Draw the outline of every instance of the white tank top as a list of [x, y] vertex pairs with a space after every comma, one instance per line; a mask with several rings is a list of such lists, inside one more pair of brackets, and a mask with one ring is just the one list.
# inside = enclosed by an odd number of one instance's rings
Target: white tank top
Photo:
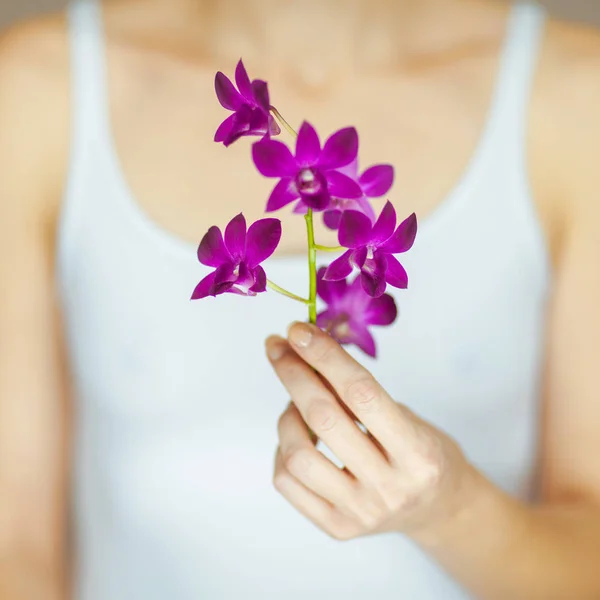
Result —
[[[70, 7], [74, 103], [72, 159], [59, 232], [58, 268], [77, 401], [74, 489], [78, 600], [459, 600], [469, 596], [406, 538], [395, 533], [344, 543], [333, 541], [294, 511], [272, 488], [272, 464], [277, 443], [276, 422], [289, 399], [263, 356], [263, 338], [306, 316], [300, 306], [270, 293], [251, 299], [229, 296], [190, 303], [191, 290], [208, 270], [197, 263], [194, 247], [163, 230], [139, 208], [122, 174], [109, 126], [101, 12], [96, 0], [83, 0]], [[495, 92], [487, 124], [475, 152], [457, 187], [433, 214], [422, 221], [415, 246], [405, 258], [412, 285], [396, 296], [401, 315], [394, 326], [377, 331], [380, 359], [360, 358], [394, 397], [457, 439], [472, 462], [508, 493], [528, 498], [535, 478], [540, 368], [545, 307], [551, 278], [547, 250], [533, 206], [526, 169], [526, 115], [544, 19], [541, 8], [519, 3], [512, 11]], [[299, 291], [307, 284], [305, 256], [272, 258], [266, 266], [272, 280]]]

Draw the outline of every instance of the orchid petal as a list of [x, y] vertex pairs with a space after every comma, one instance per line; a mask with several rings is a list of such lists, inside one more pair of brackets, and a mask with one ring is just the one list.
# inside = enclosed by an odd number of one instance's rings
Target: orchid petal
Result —
[[416, 236], [418, 227], [415, 212], [401, 223], [391, 237], [381, 248], [386, 252], [394, 254], [406, 252], [413, 246]]
[[223, 142], [226, 148], [243, 136], [250, 134], [250, 122], [253, 116], [253, 110], [249, 105], [243, 104], [233, 115], [231, 131]]
[[214, 137], [214, 141], [219, 143], [224, 141], [231, 136], [232, 129], [236, 121], [236, 114], [234, 113], [225, 119], [218, 128], [216, 132]]
[[358, 172], [359, 168], [358, 155], [353, 161], [346, 165], [337, 169], [340, 172], [345, 175], [346, 175], [355, 181], [359, 182], [359, 177]]
[[314, 212], [320, 212], [326, 210], [331, 205], [331, 197], [325, 184], [320, 191], [321, 192], [310, 194], [301, 194], [302, 202]]
[[361, 280], [361, 274], [359, 273], [357, 277], [355, 277], [349, 285], [349, 290], [347, 296], [347, 298], [352, 309], [351, 313], [357, 317], [363, 314], [372, 298], [365, 293], [362, 287]]
[[353, 267], [350, 261], [352, 250], [349, 250], [332, 262], [327, 269], [323, 276], [324, 281], [337, 281], [345, 279], [349, 275], [351, 274]]
[[239, 278], [239, 274], [236, 274], [236, 270], [233, 263], [227, 263], [220, 266], [216, 269], [215, 274], [214, 285], [219, 286], [225, 283], [235, 283], [238, 278]]
[[287, 177], [280, 180], [271, 193], [266, 206], [266, 212], [272, 212], [281, 208], [299, 198], [299, 194], [292, 178]]
[[339, 227], [342, 215], [342, 211], [336, 210], [327, 210], [323, 216], [323, 220], [326, 227], [333, 230], [337, 230]]
[[344, 212], [341, 218], [338, 234], [339, 244], [347, 248], [358, 248], [366, 245], [370, 240], [372, 225], [369, 219], [363, 213], [356, 211], [350, 210]]
[[365, 323], [372, 325], [386, 326], [390, 325], [396, 320], [398, 313], [397, 306], [393, 297], [388, 294], [383, 294], [382, 296], [372, 299], [364, 315]]
[[373, 259], [367, 259], [361, 270], [361, 284], [364, 291], [371, 297], [379, 297], [385, 292], [386, 286], [386, 282], [387, 258], [385, 254], [376, 254]]
[[239, 277], [234, 273], [236, 272], [232, 263], [228, 263], [220, 266], [215, 270], [213, 284], [209, 292], [210, 295], [215, 296], [228, 292]]
[[326, 267], [321, 267], [317, 274], [317, 293], [322, 300], [328, 304], [331, 304], [340, 298], [342, 298], [347, 291], [348, 286], [346, 280], [336, 281], [335, 282], [325, 281], [323, 278], [326, 271]]
[[346, 344], [353, 344], [360, 348], [366, 354], [374, 358], [376, 357], [376, 347], [374, 339], [366, 327], [362, 326], [355, 326], [350, 328], [348, 335], [342, 340], [339, 342]]
[[237, 287], [237, 285], [231, 284], [227, 288], [222, 291], [218, 294], [227, 293], [243, 296], [246, 297], [250, 295], [248, 292], [242, 289]]
[[254, 267], [254, 276], [255, 282], [253, 286], [249, 290], [249, 294], [256, 294], [261, 293], [266, 291], [267, 283], [267, 279], [266, 274], [264, 270], [261, 266]]
[[217, 97], [221, 105], [226, 109], [234, 111], [238, 109], [243, 103], [243, 99], [239, 92], [235, 88], [233, 84], [225, 74], [221, 72], [217, 72], [214, 85]]
[[252, 145], [252, 154], [253, 160], [259, 172], [266, 177], [283, 177], [290, 176], [296, 173], [297, 169], [296, 162], [289, 149], [286, 145], [278, 141], [264, 139]]
[[236, 66], [235, 77], [236, 84], [238, 88], [240, 93], [244, 98], [247, 101], [254, 104], [254, 99], [252, 85], [250, 79], [246, 70], [241, 59]]
[[324, 281], [323, 277], [328, 267], [320, 267], [317, 272], [317, 290], [318, 296], [322, 298], [327, 304], [331, 302], [330, 288], [329, 283]]
[[365, 263], [367, 258], [368, 250], [366, 246], [357, 249], [352, 253], [351, 260], [352, 265], [358, 269], [362, 269]]
[[246, 222], [242, 213], [240, 213], [230, 221], [226, 228], [224, 238], [226, 247], [234, 258], [242, 258], [244, 255], [246, 243]]
[[251, 113], [248, 120], [248, 130], [246, 135], [266, 136], [269, 132], [269, 116], [262, 111], [262, 109], [256, 107], [251, 109]]
[[274, 253], [280, 241], [282, 233], [282, 227], [280, 219], [268, 218], [259, 220], [252, 224], [248, 230], [246, 240], [246, 248], [245, 253], [247, 265], [251, 269], [255, 268]]
[[305, 121], [299, 130], [296, 145], [296, 160], [299, 166], [311, 166], [317, 164], [321, 150], [320, 142], [318, 134], [313, 126], [309, 123]]
[[318, 164], [323, 168], [328, 169], [333, 169], [345, 166], [352, 162], [356, 158], [358, 151], [358, 134], [355, 128], [351, 127], [340, 130], [329, 137], [324, 146], [320, 156]]
[[336, 316], [336, 312], [332, 310], [324, 310], [317, 315], [316, 324], [321, 330], [325, 331], [329, 331], [333, 322], [334, 322]]
[[270, 108], [270, 102], [269, 95], [268, 86], [266, 82], [261, 80], [254, 80], [251, 85], [252, 95], [257, 105], [264, 113], [269, 114]]
[[385, 277], [381, 277], [379, 274], [375, 275], [363, 272], [362, 272], [360, 277], [361, 285], [366, 294], [374, 298], [376, 298], [384, 294], [386, 287], [386, 282]]
[[249, 290], [255, 285], [256, 281], [255, 276], [254, 269], [250, 269], [244, 260], [239, 265], [237, 271], [237, 278], [235, 282], [235, 287], [239, 289], [246, 295], [250, 295]]
[[194, 290], [191, 299], [196, 300], [204, 298], [210, 295], [210, 291], [214, 283], [215, 275], [214, 271], [201, 280]]
[[374, 244], [381, 245], [385, 243], [393, 234], [396, 226], [396, 213], [392, 204], [388, 201], [385, 205], [377, 221], [373, 227], [371, 236], [371, 240]]
[[408, 286], [408, 275], [405, 269], [402, 265], [393, 255], [389, 254], [387, 257], [387, 266], [385, 278], [388, 284], [400, 289], [406, 289]]
[[268, 121], [269, 129], [268, 134], [271, 136], [275, 136], [280, 134], [281, 133], [281, 129], [279, 125], [273, 116], [269, 114]]
[[372, 224], [374, 224], [376, 220], [376, 216], [375, 211], [371, 203], [365, 195], [360, 198], [352, 201], [355, 206], [354, 210], [361, 212], [367, 216]]
[[394, 178], [394, 169], [392, 165], [381, 164], [369, 168], [359, 177], [359, 183], [364, 193], [367, 197], [374, 198], [380, 197], [384, 195], [389, 191], [393, 184]]
[[299, 201], [295, 206], [293, 209], [293, 214], [297, 214], [306, 215], [307, 213], [308, 208], [306, 204], [305, 205], [303, 201]]
[[325, 175], [331, 195], [344, 199], [355, 199], [359, 198], [363, 195], [359, 185], [349, 177], [337, 171], [327, 171]]
[[197, 254], [199, 262], [207, 266], [214, 267], [218, 267], [227, 262], [229, 262], [233, 259], [224, 242], [222, 234], [218, 227], [212, 226], [204, 236], [201, 241], [198, 248]]

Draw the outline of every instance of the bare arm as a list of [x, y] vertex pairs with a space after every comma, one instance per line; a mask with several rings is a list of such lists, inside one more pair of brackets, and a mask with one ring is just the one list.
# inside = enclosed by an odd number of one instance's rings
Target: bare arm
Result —
[[59, 175], [64, 154], [65, 93], [56, 68], [60, 52], [56, 27], [35, 24], [23, 26], [0, 37], [0, 600], [64, 600], [67, 596], [66, 500], [67, 412], [54, 285], [53, 252], [53, 222], [60, 190]]

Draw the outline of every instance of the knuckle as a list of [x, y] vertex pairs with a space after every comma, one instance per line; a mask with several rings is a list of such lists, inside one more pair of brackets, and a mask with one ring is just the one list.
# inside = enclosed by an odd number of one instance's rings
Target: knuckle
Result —
[[359, 536], [360, 532], [353, 521], [349, 519], [341, 513], [336, 510], [333, 510], [327, 523], [327, 527], [323, 528], [326, 534], [333, 539], [337, 541], [348, 541]]
[[312, 458], [312, 452], [306, 448], [302, 447], [300, 448], [296, 448], [286, 453], [283, 457], [283, 463], [285, 468], [290, 474], [301, 477], [305, 475], [310, 469]]
[[440, 484], [443, 477], [443, 467], [437, 462], [428, 461], [430, 462], [424, 462], [419, 469], [418, 476], [418, 480], [422, 488], [427, 489], [437, 488]]
[[420, 494], [413, 492], [405, 492], [404, 494], [397, 496], [390, 507], [391, 511], [396, 514], [409, 514], [416, 509], [420, 502]]
[[380, 399], [380, 392], [379, 387], [373, 377], [369, 376], [364, 376], [348, 384], [344, 398], [358, 411], [364, 413], [376, 410]]
[[346, 525], [331, 525], [327, 532], [330, 537], [337, 541], [348, 541], [358, 536], [357, 535], [356, 531]]
[[346, 508], [347, 512], [351, 515], [353, 521], [361, 532], [366, 533], [374, 531], [385, 521], [388, 516], [388, 510], [379, 493], [375, 490], [368, 490], [363, 488], [351, 499]]
[[415, 489], [414, 486], [407, 488], [399, 482], [390, 483], [385, 487], [381, 488], [379, 492], [380, 497], [383, 507], [384, 516], [401, 515], [407, 513], [414, 508], [420, 501], [421, 495], [420, 491]]
[[292, 352], [287, 352], [277, 363], [277, 372], [280, 378], [288, 382], [293, 382], [302, 377], [303, 373], [303, 366], [296, 355]]
[[288, 424], [292, 415], [291, 411], [291, 407], [288, 407], [280, 416], [277, 423], [277, 429], [279, 438], [282, 438], [284, 434], [287, 429]]
[[405, 493], [401, 488], [399, 482], [393, 479], [389, 479], [380, 483], [378, 490], [379, 495], [387, 513], [395, 513], [401, 510], [404, 500]]
[[379, 507], [373, 505], [363, 508], [363, 509], [358, 516], [358, 520], [361, 528], [367, 531], [373, 531], [379, 526], [384, 519], [383, 510]]
[[435, 437], [428, 439], [419, 455], [417, 463], [415, 467], [415, 478], [421, 489], [426, 489], [435, 488], [439, 486], [443, 478], [445, 470], [445, 455], [442, 442]]
[[335, 409], [330, 401], [322, 399], [318, 399], [310, 403], [306, 412], [306, 419], [308, 424], [315, 430], [321, 432], [331, 431], [337, 424], [339, 419]]
[[330, 336], [320, 336], [311, 347], [311, 355], [314, 361], [318, 363], [329, 363], [334, 357], [339, 348]]
[[287, 489], [288, 489], [291, 478], [286, 472], [280, 471], [275, 474], [273, 478], [273, 486], [280, 494], [284, 494]]

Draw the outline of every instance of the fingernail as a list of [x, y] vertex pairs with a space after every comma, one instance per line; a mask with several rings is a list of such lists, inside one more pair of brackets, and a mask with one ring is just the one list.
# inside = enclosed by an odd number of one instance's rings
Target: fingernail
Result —
[[286, 350], [286, 345], [285, 341], [281, 338], [277, 337], [272, 337], [267, 340], [266, 350], [268, 357], [273, 361], [279, 360], [284, 354]]
[[295, 345], [302, 348], [306, 348], [310, 343], [313, 336], [312, 328], [308, 324], [304, 323], [295, 323], [290, 326], [288, 332], [288, 336], [290, 341]]

